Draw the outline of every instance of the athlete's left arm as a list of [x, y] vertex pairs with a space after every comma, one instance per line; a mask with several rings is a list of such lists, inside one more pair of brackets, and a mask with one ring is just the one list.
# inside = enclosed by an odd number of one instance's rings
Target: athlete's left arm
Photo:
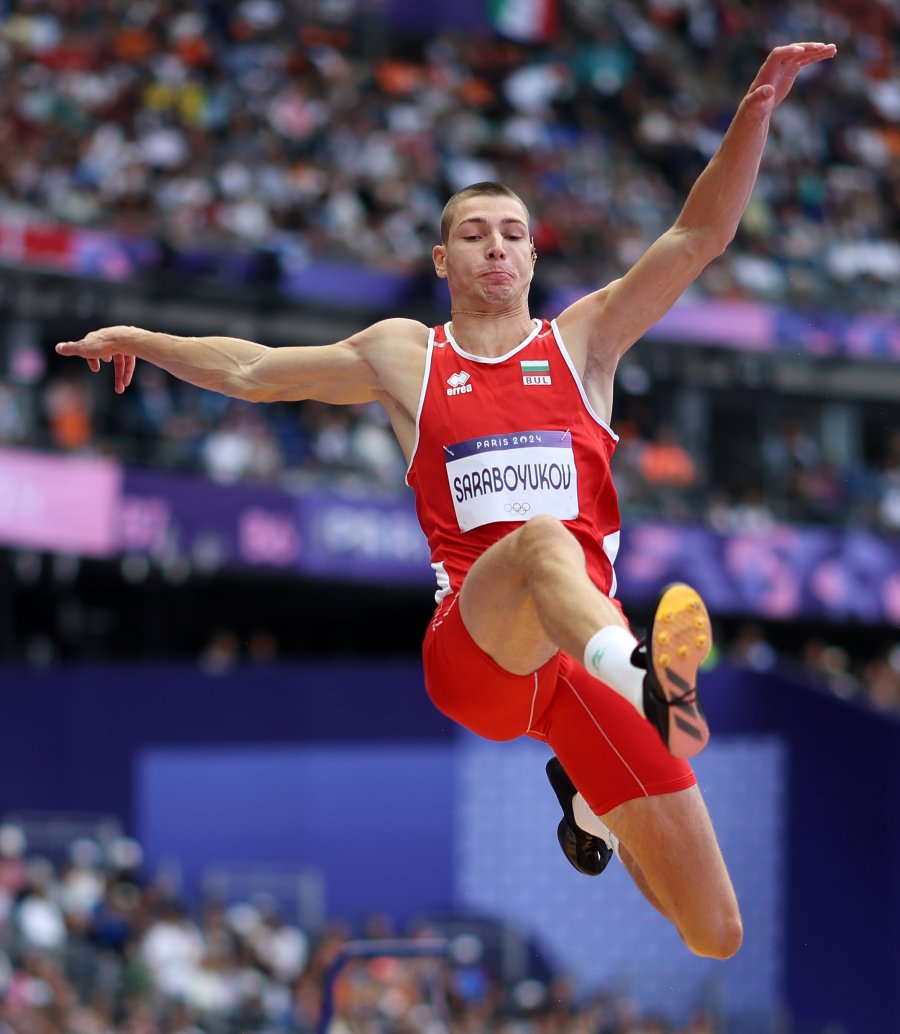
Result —
[[832, 57], [837, 52], [833, 44], [801, 43], [774, 48], [766, 59], [740, 105], [718, 149], [694, 185], [675, 224], [659, 238], [622, 278], [572, 304], [557, 320], [575, 361], [613, 370], [620, 356], [665, 314], [708, 264], [723, 252], [733, 238], [755, 183], [772, 113], [789, 92], [802, 67]]

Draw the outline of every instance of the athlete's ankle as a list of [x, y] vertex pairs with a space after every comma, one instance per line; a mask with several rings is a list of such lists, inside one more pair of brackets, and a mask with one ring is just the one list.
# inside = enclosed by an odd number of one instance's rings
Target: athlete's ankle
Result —
[[618, 625], [610, 625], [601, 629], [590, 638], [584, 649], [584, 665], [588, 672], [612, 688], [635, 706], [639, 713], [644, 714], [643, 699], [643, 687], [645, 671], [631, 663], [638, 642], [628, 629]]
[[578, 827], [585, 832], [604, 840], [618, 856], [619, 840], [607, 825], [591, 809], [580, 793], [576, 793], [572, 802], [572, 808], [575, 821]]

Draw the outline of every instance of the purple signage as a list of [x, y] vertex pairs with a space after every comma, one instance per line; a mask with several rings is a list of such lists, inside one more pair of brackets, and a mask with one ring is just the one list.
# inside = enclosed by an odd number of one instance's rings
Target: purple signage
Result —
[[[385, 498], [314, 492], [296, 496], [273, 489], [218, 485], [199, 480], [130, 471], [126, 477], [121, 516], [121, 549], [145, 552], [163, 561], [168, 556], [186, 557], [199, 566], [264, 566], [293, 569], [308, 576], [374, 583], [430, 586], [433, 578], [428, 548], [417, 521], [412, 496]], [[628, 603], [648, 601], [670, 580], [686, 580], [700, 589], [714, 614], [742, 614], [767, 619], [805, 618], [900, 624], [900, 541], [861, 530], [779, 526], [757, 535], [720, 535], [700, 526], [636, 524], [625, 529], [616, 566], [622, 599]]]
[[27, 450], [0, 449], [0, 542], [10, 545], [101, 557], [115, 555], [116, 549], [113, 533], [113, 518], [118, 497], [121, 472], [119, 466], [105, 459], [48, 455]]
[[[135, 552], [162, 564], [186, 565], [199, 571], [238, 567], [278, 569], [313, 577], [383, 584], [432, 585], [429, 549], [417, 521], [412, 494], [387, 498], [316, 491], [298, 495], [274, 488], [218, 484], [201, 478], [138, 470], [125, 470], [106, 460], [41, 454], [25, 450], [0, 449], [0, 544], [101, 557]], [[616, 565], [621, 597], [626, 604], [649, 602], [666, 582], [683, 579], [698, 587], [714, 614], [744, 615], [773, 620], [799, 618], [900, 625], [900, 540], [863, 530], [778, 526], [755, 535], [721, 535], [703, 527], [646, 522], [626, 527]]]
[[284, 491], [246, 486], [227, 486], [201, 479], [130, 469], [125, 476], [117, 526], [117, 539], [121, 551], [148, 554], [159, 562], [186, 561], [201, 569], [212, 570], [228, 566], [250, 566], [289, 569], [297, 567], [301, 559], [302, 545], [295, 514], [295, 499]]
[[320, 260], [300, 265], [286, 264], [279, 285], [285, 297], [294, 300], [336, 305], [342, 309], [371, 307], [388, 308], [401, 305], [409, 296], [415, 284], [409, 276], [391, 271], [370, 269], [352, 263]]
[[661, 586], [673, 580], [687, 580], [702, 593], [713, 613], [738, 614], [771, 619], [807, 618], [870, 623], [900, 624], [900, 541], [863, 531], [781, 526], [756, 535], [720, 535], [703, 528], [660, 524], [640, 524], [623, 531], [622, 547], [616, 565], [622, 598], [629, 600], [647, 600], [655, 596]]
[[799, 312], [758, 303], [706, 300], [702, 302], [678, 303], [647, 335], [648, 339], [699, 343], [748, 350], [841, 357], [857, 360], [888, 360], [900, 357], [900, 322], [893, 314], [859, 313]]
[[[645, 339], [722, 347], [743, 350], [840, 357], [856, 360], [893, 360], [900, 357], [900, 320], [892, 313], [799, 312], [758, 302], [707, 299], [699, 300], [682, 299], [648, 331]], [[587, 291], [567, 289], [550, 296], [545, 307], [547, 314], [557, 315]]]
[[318, 493], [297, 499], [301, 532], [307, 548], [301, 566], [307, 574], [361, 581], [383, 581], [388, 583], [427, 584], [433, 580], [428, 545], [417, 521], [412, 494], [396, 499], [358, 498], [333, 494]]

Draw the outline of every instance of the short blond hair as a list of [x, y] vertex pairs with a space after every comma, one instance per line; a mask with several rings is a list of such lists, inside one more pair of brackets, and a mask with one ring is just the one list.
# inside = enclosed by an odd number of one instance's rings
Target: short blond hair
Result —
[[452, 195], [445, 205], [442, 213], [440, 227], [442, 244], [446, 244], [454, 212], [459, 203], [473, 197], [485, 196], [494, 197], [508, 197], [518, 202], [526, 213], [526, 218], [530, 223], [530, 215], [527, 207], [519, 195], [510, 188], [500, 183], [489, 181], [484, 181], [465, 187]]

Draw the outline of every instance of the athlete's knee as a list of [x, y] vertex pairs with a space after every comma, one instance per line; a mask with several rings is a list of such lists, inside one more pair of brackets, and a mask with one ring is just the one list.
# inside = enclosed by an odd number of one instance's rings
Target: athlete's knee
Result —
[[519, 529], [518, 538], [519, 556], [525, 572], [539, 571], [548, 563], [566, 562], [584, 564], [583, 550], [575, 537], [558, 518], [547, 515], [538, 515], [528, 521]]
[[520, 529], [520, 534], [524, 542], [537, 541], [557, 541], [567, 538], [575, 539], [562, 522], [555, 516], [545, 515], [537, 515], [524, 523]]
[[730, 958], [735, 955], [741, 946], [743, 938], [743, 928], [740, 915], [736, 904], [710, 910], [704, 919], [681, 930], [681, 934], [688, 948], [698, 956], [723, 960]]

